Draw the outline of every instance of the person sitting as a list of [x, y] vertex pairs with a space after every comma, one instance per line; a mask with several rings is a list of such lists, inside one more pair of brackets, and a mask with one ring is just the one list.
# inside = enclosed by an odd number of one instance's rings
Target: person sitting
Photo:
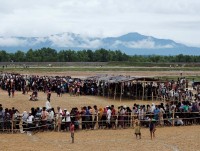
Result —
[[177, 117], [176, 115], [175, 126], [183, 126], [184, 124], [182, 120], [183, 119], [180, 119], [178, 115]]

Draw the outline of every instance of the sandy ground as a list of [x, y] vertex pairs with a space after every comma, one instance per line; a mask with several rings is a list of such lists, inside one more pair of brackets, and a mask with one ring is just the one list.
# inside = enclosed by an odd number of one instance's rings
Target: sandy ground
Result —
[[[20, 151], [44, 151], [49, 150], [51, 151], [68, 150], [72, 151], [77, 150], [90, 151], [94, 150], [101, 151], [125, 151], [129, 150], [140, 151], [156, 151], [160, 150], [167, 151], [196, 151], [200, 150], [200, 126], [188, 126], [186, 127], [173, 127], [157, 128], [156, 134], [156, 138], [152, 141], [150, 140], [149, 131], [147, 128], [142, 128], [142, 140], [136, 140], [134, 134], [134, 129], [132, 128], [127, 129], [109, 130], [87, 130], [79, 131], [75, 132], [75, 143], [71, 144], [70, 136], [70, 132], [43, 132], [37, 133], [31, 136], [24, 134], [16, 133], [18, 134], [0, 134], [0, 151], [9, 151], [13, 150]], [[75, 106], [79, 107], [86, 105], [93, 105], [95, 104], [99, 107], [103, 107], [107, 105], [113, 104], [116, 106], [123, 105], [131, 106], [135, 103], [146, 104], [152, 103], [147, 101], [138, 101], [124, 100], [121, 102], [118, 100], [114, 100], [106, 98], [89, 96], [71, 97], [67, 94], [64, 94], [63, 97], [57, 97], [56, 94], [52, 94], [52, 100], [51, 105], [55, 107], [60, 106], [69, 109]], [[39, 101], [33, 102], [28, 100], [28, 95], [23, 95], [19, 92], [17, 92], [14, 98], [8, 98], [7, 92], [0, 90], [0, 103], [5, 107], [14, 107], [18, 108], [21, 113], [25, 110], [29, 111], [31, 107], [45, 106], [46, 95], [42, 92], [39, 93]]]
[[101, 151], [127, 151], [131, 150], [138, 151], [200, 151], [200, 144], [199, 146], [200, 139], [200, 131], [199, 126], [189, 126], [187, 127], [173, 127], [157, 128], [156, 133], [156, 137], [152, 140], [150, 139], [149, 130], [145, 128], [141, 130], [142, 135], [142, 139], [136, 139], [134, 135], [134, 129], [130, 128], [129, 129], [113, 130], [89, 130], [79, 131], [75, 132], [75, 143], [73, 144], [71, 143], [70, 132], [43, 132], [37, 133], [31, 136], [24, 134], [6, 134], [0, 135], [0, 145], [1, 151], [13, 151], [11, 150], [20, 151], [54, 151], [58, 151], [62, 150], [67, 151], [75, 151], [79, 150], [86, 151], [94, 151], [92, 150]]

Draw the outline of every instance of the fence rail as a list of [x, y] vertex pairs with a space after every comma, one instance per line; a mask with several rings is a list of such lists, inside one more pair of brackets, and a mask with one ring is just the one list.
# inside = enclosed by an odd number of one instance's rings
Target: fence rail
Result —
[[[138, 119], [142, 127], [148, 127], [149, 123], [150, 120], [145, 117], [154, 117], [158, 115], [152, 114], [146, 114], [142, 115], [134, 114], [131, 113], [130, 115], [119, 115], [113, 116], [109, 119], [106, 117], [99, 119], [99, 116], [96, 115], [82, 116], [74, 121], [75, 127], [76, 130], [89, 129], [97, 129], [108, 128], [110, 125], [110, 128], [114, 127], [115, 128], [125, 128], [134, 127], [135, 120]], [[8, 121], [4, 121], [0, 120], [0, 132], [12, 133], [30, 131], [43, 131], [47, 130], [52, 131], [69, 130], [69, 126], [70, 122], [64, 121], [65, 116], [64, 115], [59, 123], [59, 119], [55, 117], [53, 120], [49, 120], [45, 121], [40, 119], [36, 119], [31, 123], [23, 122], [22, 120], [22, 116], [19, 116], [18, 119], [13, 119]], [[163, 114], [164, 115], [162, 116], [166, 118], [159, 118], [155, 120], [154, 121], [156, 125], [165, 126], [175, 126], [180, 124], [176, 122], [181, 120], [183, 122], [179, 125], [191, 125], [195, 124], [196, 125], [200, 125], [200, 112], [189, 112], [191, 113], [185, 112], [187, 113], [181, 112], [183, 113], [177, 112], [171, 112], [173, 113]], [[72, 118], [77, 118], [77, 116], [69, 116]], [[86, 118], [89, 117], [91, 118]]]

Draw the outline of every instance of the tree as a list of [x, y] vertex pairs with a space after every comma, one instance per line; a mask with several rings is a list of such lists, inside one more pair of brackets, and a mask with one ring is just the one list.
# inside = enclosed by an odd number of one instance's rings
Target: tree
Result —
[[25, 53], [19, 50], [14, 54], [14, 60], [17, 62], [22, 62], [26, 61], [26, 57]]
[[1, 52], [0, 50], [0, 60], [1, 62], [5, 62], [10, 61], [10, 53], [9, 55], [6, 51], [2, 50]]

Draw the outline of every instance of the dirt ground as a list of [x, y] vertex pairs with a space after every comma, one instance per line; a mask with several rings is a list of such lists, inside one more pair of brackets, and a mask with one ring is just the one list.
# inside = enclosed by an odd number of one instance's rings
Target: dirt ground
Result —
[[150, 140], [149, 129], [141, 129], [142, 135], [142, 139], [136, 139], [134, 135], [134, 129], [108, 130], [87, 130], [75, 132], [75, 143], [73, 144], [71, 143], [70, 132], [43, 132], [37, 133], [31, 136], [24, 134], [6, 134], [0, 135], [0, 147], [2, 151], [13, 151], [11, 150], [20, 151], [61, 151], [59, 150], [68, 151], [75, 151], [79, 150], [86, 151], [94, 151], [92, 150], [101, 151], [132, 151], [130, 150], [139, 151], [200, 151], [200, 144], [199, 146], [200, 139], [200, 131], [199, 126], [192, 126], [188, 127], [175, 127], [157, 128], [156, 132], [156, 136], [154, 140]]
[[[134, 134], [134, 128], [111, 130], [91, 130], [75, 131], [75, 143], [71, 144], [70, 136], [70, 132], [40, 132], [30, 136], [26, 134], [0, 134], [0, 151], [9, 151], [13, 150], [18, 151], [58, 151], [63, 150], [76, 151], [74, 150], [91, 151], [95, 150], [98, 151], [127, 151], [131, 150], [138, 151], [157, 151], [161, 150], [166, 151], [200, 151], [200, 126], [194, 126], [172, 127], [157, 128], [156, 133], [156, 137], [154, 140], [150, 140], [149, 130], [146, 128], [141, 128], [142, 136], [142, 140], [136, 140]], [[75, 106], [79, 108], [83, 106], [91, 105], [92, 106], [96, 104], [99, 107], [104, 107], [108, 105], [114, 104], [116, 108], [121, 105], [124, 105], [132, 107], [134, 103], [143, 104], [149, 104], [153, 101], [143, 101], [123, 100], [120, 103], [119, 98], [115, 100], [101, 97], [87, 96], [71, 97], [67, 94], [65, 94], [61, 97], [57, 97], [56, 94], [52, 94], [51, 105], [55, 108], [60, 105], [63, 110], [65, 108], [70, 109]], [[31, 107], [40, 107], [45, 106], [46, 99], [46, 95], [42, 92], [39, 93], [39, 101], [34, 102], [28, 101], [29, 95], [23, 95], [19, 92], [17, 92], [14, 98], [9, 98], [6, 91], [0, 90], [0, 104], [2, 104], [4, 108], [6, 107], [10, 108], [15, 107], [22, 113], [24, 110], [29, 111]], [[81, 73], [79, 74], [75, 73], [71, 73], [72, 75], [81, 76], [91, 75], [91, 73]], [[145, 76], [146, 74], [138, 72], [137, 76]], [[160, 76], [165, 73], [159, 73]], [[155, 74], [147, 74], [150, 75], [156, 75]], [[160, 103], [155, 101], [154, 101], [154, 103]], [[179, 72], [175, 73], [179, 75]]]

